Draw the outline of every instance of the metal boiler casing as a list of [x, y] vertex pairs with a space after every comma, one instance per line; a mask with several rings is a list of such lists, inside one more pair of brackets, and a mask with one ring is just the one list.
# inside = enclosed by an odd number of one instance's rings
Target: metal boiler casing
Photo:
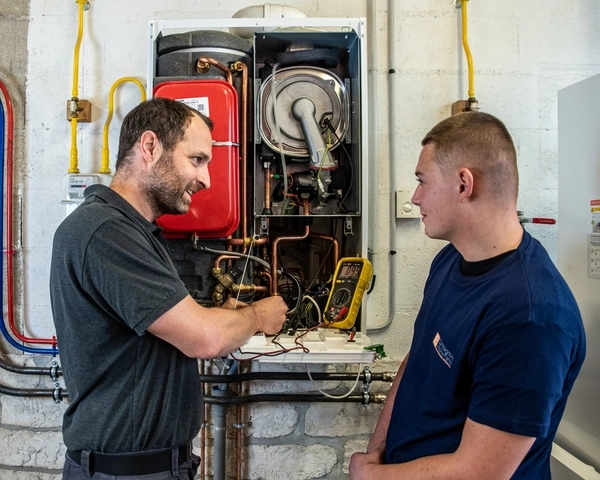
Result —
[[239, 196], [239, 160], [238, 121], [238, 102], [237, 93], [230, 83], [220, 80], [201, 80], [197, 81], [184, 81], [164, 82], [157, 85], [154, 90], [153, 96], [174, 99], [192, 106], [211, 118], [214, 123], [212, 134], [213, 142], [213, 157], [209, 167], [211, 185], [209, 189], [200, 191], [193, 195], [189, 210], [185, 215], [163, 215], [157, 219], [157, 224], [163, 228], [165, 237], [186, 237], [193, 234], [201, 238], [221, 238], [232, 234], [238, 226], [240, 219]]

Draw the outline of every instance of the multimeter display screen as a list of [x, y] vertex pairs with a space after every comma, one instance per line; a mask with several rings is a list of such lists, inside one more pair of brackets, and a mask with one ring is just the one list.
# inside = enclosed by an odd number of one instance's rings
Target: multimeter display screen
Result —
[[343, 264], [340, 269], [338, 277], [341, 278], [358, 278], [360, 275], [362, 267], [361, 265], [353, 264]]

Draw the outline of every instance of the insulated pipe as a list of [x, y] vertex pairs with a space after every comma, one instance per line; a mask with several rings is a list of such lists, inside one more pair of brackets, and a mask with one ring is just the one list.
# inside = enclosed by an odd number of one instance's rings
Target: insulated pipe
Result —
[[[308, 237], [310, 230], [310, 226], [306, 224], [304, 234], [299, 236], [283, 236], [277, 237], [273, 243], [272, 248], [272, 276], [271, 291], [272, 295], [278, 294], [278, 247], [280, 242], [287, 241], [302, 240]], [[304, 205], [304, 215], [307, 216], [309, 215], [309, 209], [308, 202], [305, 201], [303, 207]]]
[[111, 174], [109, 166], [110, 161], [109, 158], [109, 127], [112, 119], [114, 107], [114, 94], [117, 87], [123, 83], [128, 82], [134, 83], [139, 87], [141, 94], [141, 100], [143, 103], [146, 99], [146, 92], [144, 87], [140, 81], [132, 77], [123, 77], [115, 82], [112, 86], [109, 93], [109, 97], [107, 118], [105, 122], [103, 133], [103, 141], [101, 159], [101, 166], [99, 173]]
[[79, 62], [79, 55], [83, 32], [83, 17], [85, 6], [89, 4], [87, 0], [76, 0], [78, 7], [78, 33], [76, 43], [74, 50], [73, 73], [73, 82], [71, 104], [71, 138], [70, 161], [70, 167], [67, 173], [79, 173], [78, 164], [77, 137], [77, 122], [78, 100], [78, 84]]
[[[53, 349], [38, 349], [26, 347], [18, 343], [11, 337], [6, 328], [4, 318], [0, 324], [0, 330], [11, 345], [25, 352], [30, 353], [57, 354], [55, 337], [48, 339], [37, 339], [24, 336], [17, 330], [14, 318], [13, 277], [13, 271], [12, 256], [14, 252], [12, 248], [13, 238], [12, 228], [13, 224], [12, 189], [13, 177], [14, 115], [9, 93], [5, 85], [0, 81], [0, 89], [6, 105], [6, 115], [8, 122], [6, 157], [6, 190], [0, 194], [0, 212], [4, 212], [4, 193], [6, 193], [6, 243], [7, 265], [6, 269], [7, 281], [7, 314], [9, 326], [14, 336], [22, 342], [36, 344], [51, 344]], [[4, 139], [5, 135], [4, 120], [4, 109], [0, 100], [0, 119], [1, 123], [0, 134], [0, 152], [4, 152]], [[0, 178], [4, 186], [4, 155], [0, 167]], [[3, 275], [0, 271], [0, 292], [3, 292]], [[3, 222], [0, 222], [0, 242], [3, 237]], [[3, 268], [2, 262], [0, 262], [0, 268]]]

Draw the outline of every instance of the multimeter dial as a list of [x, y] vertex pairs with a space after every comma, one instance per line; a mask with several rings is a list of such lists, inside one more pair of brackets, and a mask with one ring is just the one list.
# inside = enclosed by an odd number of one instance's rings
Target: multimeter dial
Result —
[[347, 288], [340, 288], [335, 291], [332, 297], [332, 303], [334, 307], [348, 306], [352, 298], [352, 292]]

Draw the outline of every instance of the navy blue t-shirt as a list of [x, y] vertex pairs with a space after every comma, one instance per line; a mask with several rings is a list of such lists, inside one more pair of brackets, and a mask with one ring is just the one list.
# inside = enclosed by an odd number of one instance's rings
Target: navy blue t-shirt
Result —
[[462, 257], [453, 245], [446, 246], [433, 261], [424, 292], [424, 299], [415, 323], [415, 329], [409, 357], [396, 397], [386, 441], [386, 464], [404, 463], [418, 458], [457, 451], [467, 417], [476, 422], [507, 432], [536, 438], [535, 443], [512, 478], [532, 480], [549, 479], [551, 446], [569, 394], [585, 357], [585, 337], [581, 317], [572, 293], [540, 243], [524, 231], [523, 241], [514, 253], [482, 276], [465, 276], [460, 271]]

